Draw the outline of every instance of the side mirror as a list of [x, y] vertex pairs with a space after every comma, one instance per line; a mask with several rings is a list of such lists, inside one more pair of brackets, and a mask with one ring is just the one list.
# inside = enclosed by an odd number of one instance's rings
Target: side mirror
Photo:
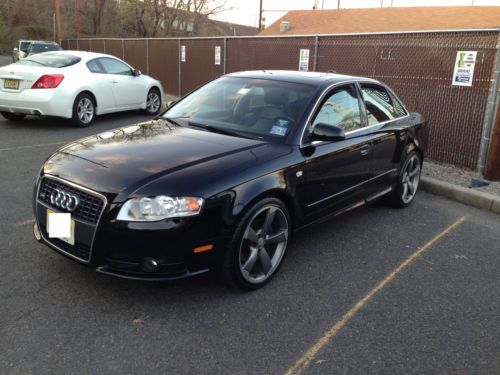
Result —
[[132, 71], [132, 75], [135, 77], [137, 77], [141, 75], [142, 74], [140, 70], [135, 69]]
[[345, 131], [340, 127], [323, 123], [319, 123], [314, 126], [311, 136], [311, 140], [334, 141], [345, 140]]
[[19, 52], [18, 48], [17, 47], [12, 50], [15, 52]]
[[168, 101], [167, 104], [167, 108], [168, 108], [170, 107], [176, 103], [177, 103], [177, 101], [171, 100], [172, 101]]

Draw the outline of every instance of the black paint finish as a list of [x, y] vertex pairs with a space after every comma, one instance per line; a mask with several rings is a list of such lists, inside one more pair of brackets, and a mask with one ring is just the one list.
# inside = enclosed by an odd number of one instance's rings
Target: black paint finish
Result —
[[[413, 113], [398, 119], [346, 133], [346, 139], [333, 142], [313, 142], [308, 139], [308, 128], [321, 99], [332, 87], [346, 83], [367, 82], [378, 83], [368, 79], [330, 74], [287, 72], [246, 72], [225, 76], [231, 76], [287, 81], [318, 86], [304, 114], [283, 143], [226, 135], [195, 128], [183, 123], [175, 125], [162, 118], [94, 135], [62, 147], [44, 164], [40, 175], [54, 176], [106, 196], [107, 203], [96, 230], [89, 265], [100, 271], [124, 277], [151, 279], [173, 279], [203, 272], [215, 267], [245, 209], [264, 196], [274, 196], [282, 200], [289, 209], [295, 230], [301, 228], [390, 188], [395, 184], [398, 170], [408, 152], [416, 148], [423, 156], [427, 142], [427, 129], [422, 116]], [[206, 199], [201, 215], [188, 218], [169, 219], [157, 222], [125, 222], [115, 220], [121, 205], [130, 198], [158, 195], [197, 196]], [[46, 207], [35, 198], [34, 202], [37, 223], [45, 225]], [[158, 272], [146, 273], [140, 265], [152, 258], [159, 264]], [[194, 254], [194, 248], [213, 243], [213, 250]], [[81, 224], [77, 222], [75, 230], [78, 238]]]

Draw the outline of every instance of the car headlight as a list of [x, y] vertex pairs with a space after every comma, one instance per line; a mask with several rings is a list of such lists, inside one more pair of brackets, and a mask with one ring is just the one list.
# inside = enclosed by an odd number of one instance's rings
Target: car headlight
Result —
[[117, 216], [117, 220], [128, 221], [157, 221], [169, 218], [182, 217], [198, 215], [200, 212], [204, 201], [203, 198], [191, 197], [171, 197], [163, 196], [152, 197], [136, 198], [128, 200], [121, 208]]

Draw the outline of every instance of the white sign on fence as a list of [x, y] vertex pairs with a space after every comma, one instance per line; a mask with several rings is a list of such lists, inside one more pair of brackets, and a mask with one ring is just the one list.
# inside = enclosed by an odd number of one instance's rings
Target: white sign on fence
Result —
[[181, 45], [181, 62], [185, 62], [186, 60], [186, 50], [185, 45]]
[[219, 46], [215, 46], [215, 65], [220, 65], [221, 63], [221, 47]]
[[299, 64], [299, 71], [308, 71], [309, 61], [310, 50], [308, 49], [300, 49]]
[[457, 53], [452, 81], [452, 85], [463, 86], [472, 86], [472, 82], [475, 64], [477, 55], [477, 51], [458, 51]]

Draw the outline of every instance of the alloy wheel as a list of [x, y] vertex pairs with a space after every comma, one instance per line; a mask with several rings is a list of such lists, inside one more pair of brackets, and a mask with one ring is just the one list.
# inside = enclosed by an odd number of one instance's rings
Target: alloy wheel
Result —
[[275, 205], [267, 205], [263, 207], [253, 216], [244, 232], [239, 253], [239, 263], [241, 274], [246, 281], [253, 284], [260, 284], [269, 278], [276, 270], [280, 264], [285, 252], [288, 240], [289, 225], [287, 217], [281, 208]]
[[147, 98], [146, 108], [148, 113], [154, 114], [155, 113], [159, 110], [161, 103], [160, 97], [157, 91], [150, 91]]
[[82, 123], [87, 124], [91, 122], [94, 116], [94, 106], [92, 102], [89, 98], [84, 97], [79, 101], [77, 109], [77, 113], [78, 117]]
[[417, 154], [413, 154], [408, 161], [402, 177], [402, 185], [403, 189], [402, 194], [402, 199], [405, 204], [407, 204], [411, 202], [416, 194], [420, 179], [421, 166], [419, 158]]

